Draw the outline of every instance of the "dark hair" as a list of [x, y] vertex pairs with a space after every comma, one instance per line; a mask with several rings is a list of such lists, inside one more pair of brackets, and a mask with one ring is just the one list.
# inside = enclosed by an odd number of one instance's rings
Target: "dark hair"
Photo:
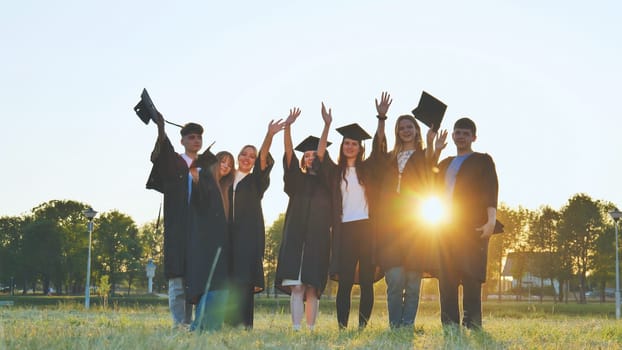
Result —
[[475, 137], [476, 133], [476, 125], [470, 118], [464, 117], [457, 120], [454, 125], [454, 129], [467, 129], [471, 130], [472, 133]]
[[195, 134], [202, 135], [203, 131], [203, 127], [199, 124], [190, 122], [186, 124], [181, 128], [180, 133], [182, 137], [187, 135], [190, 134]]
[[[210, 166], [210, 171], [213, 177], [218, 183], [220, 192], [225, 214], [228, 218], [229, 210], [229, 205], [228, 190], [229, 186], [233, 183], [234, 175], [234, 168], [235, 162], [232, 154], [226, 151], [221, 151], [216, 154], [217, 161]], [[231, 160], [231, 170], [229, 174], [219, 179], [219, 172], [220, 164], [222, 160], [228, 158]]]
[[[366, 182], [366, 175], [363, 170], [361, 166], [363, 163], [365, 150], [364, 146], [360, 140], [350, 139], [358, 143], [360, 148], [355, 160], [356, 176], [357, 174], [358, 183], [364, 187]], [[340, 176], [342, 180], [346, 182], [347, 187], [346, 172], [348, 167], [347, 163], [347, 159], [343, 151], [343, 145], [346, 138], [344, 136], [340, 145], [340, 152], [338, 160], [338, 167]]]
[[402, 115], [397, 118], [395, 125], [395, 143], [392, 151], [391, 152], [391, 157], [396, 158], [399, 153], [403, 150], [403, 144], [399, 137], [399, 123], [403, 120], [407, 120], [411, 121], [414, 125], [418, 135], [415, 136], [415, 151], [423, 151], [423, 144], [421, 132], [421, 128], [412, 115]]
[[[307, 169], [305, 158], [306, 151], [304, 151], [302, 156], [300, 160], [300, 168], [301, 168], [304, 173], [305, 171], [305, 173], [309, 171], [309, 169]], [[313, 151], [314, 157], [317, 157], [317, 151]]]

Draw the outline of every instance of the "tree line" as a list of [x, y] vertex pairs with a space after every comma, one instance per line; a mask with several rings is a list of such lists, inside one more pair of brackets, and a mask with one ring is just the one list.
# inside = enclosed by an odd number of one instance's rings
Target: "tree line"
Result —
[[[16, 287], [15, 293], [25, 294], [29, 291], [47, 293], [53, 289], [56, 294], [83, 294], [85, 289], [88, 246], [87, 220], [82, 212], [90, 206], [84, 203], [70, 200], [53, 200], [37, 206], [25, 215], [0, 217], [0, 284], [6, 290], [11, 284]], [[143, 287], [146, 283], [146, 264], [149, 258], [153, 258], [155, 263], [160, 266], [163, 260], [161, 227], [157, 227], [155, 222], [145, 224], [139, 228], [131, 217], [118, 211], [114, 210], [98, 215], [94, 220], [94, 229], [92, 233], [91, 285], [97, 285], [103, 276], [107, 276], [112, 294], [121, 293], [116, 288], [121, 285], [127, 286], [126, 294], [130, 294], [132, 287], [137, 285]], [[165, 279], [161, 268], [156, 271], [155, 286], [163, 289]]]
[[[586, 302], [585, 293], [588, 289], [597, 289], [604, 301], [606, 287], [615, 285], [615, 236], [614, 223], [607, 213], [615, 207], [611, 202], [593, 199], [586, 194], [576, 194], [560, 209], [544, 206], [534, 210], [521, 207], [515, 209], [501, 203], [496, 216], [505, 225], [503, 234], [492, 236], [489, 246], [487, 281], [484, 290], [484, 294], [502, 294], [503, 264], [509, 253], [516, 254], [511, 269], [511, 276], [519, 281], [527, 270], [541, 280], [558, 281], [560, 286], [554, 297], [560, 301], [567, 301], [572, 292], [580, 303]], [[0, 217], [0, 285], [6, 287], [12, 284], [17, 287], [16, 293], [36, 292], [47, 293], [53, 285], [56, 294], [84, 294], [88, 248], [87, 220], [82, 213], [89, 205], [69, 200], [53, 200], [39, 205], [25, 215]], [[131, 217], [114, 209], [99, 215], [94, 220], [91, 277], [94, 286], [105, 275], [109, 281], [111, 294], [130, 293], [133, 287], [145, 288], [146, 282], [145, 266], [149, 258], [158, 266], [154, 280], [154, 291], [165, 292], [166, 280], [163, 275], [162, 226], [158, 219], [138, 227]], [[266, 231], [266, 249], [264, 263], [268, 287], [273, 284], [284, 219], [283, 213]], [[541, 299], [544, 293], [543, 285], [538, 288]]]

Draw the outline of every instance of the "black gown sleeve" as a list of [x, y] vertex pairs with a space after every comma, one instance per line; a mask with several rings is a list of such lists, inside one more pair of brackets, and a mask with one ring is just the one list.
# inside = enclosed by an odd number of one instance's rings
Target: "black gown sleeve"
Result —
[[295, 154], [292, 154], [292, 156], [289, 167], [287, 164], [286, 155], [284, 155], [283, 160], [284, 173], [283, 177], [284, 185], [284, 192], [291, 198], [294, 194], [300, 182], [300, 178], [303, 174], [298, 164], [299, 161]]
[[170, 141], [167, 136], [163, 141], [157, 140], [151, 155], [152, 168], [149, 175], [146, 185], [146, 189], [153, 189], [162, 193], [164, 192], [164, 181], [167, 169], [173, 160], [173, 158], [176, 154]]

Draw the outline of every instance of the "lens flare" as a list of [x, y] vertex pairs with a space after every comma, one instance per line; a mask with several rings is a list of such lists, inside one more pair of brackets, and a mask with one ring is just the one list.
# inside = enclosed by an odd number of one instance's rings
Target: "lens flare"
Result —
[[445, 217], [445, 209], [443, 204], [441, 200], [437, 197], [427, 197], [421, 204], [420, 213], [422, 218], [427, 222], [431, 224], [435, 224], [441, 222]]

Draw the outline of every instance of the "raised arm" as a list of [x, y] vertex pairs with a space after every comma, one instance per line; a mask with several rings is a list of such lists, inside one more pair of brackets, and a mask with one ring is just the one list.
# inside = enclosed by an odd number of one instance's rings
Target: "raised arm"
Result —
[[392, 101], [390, 94], [387, 92], [381, 92], [381, 99], [379, 103], [377, 98], [375, 102], [377, 113], [378, 123], [376, 132], [376, 136], [378, 144], [381, 145], [385, 140], [385, 122], [387, 118], [387, 113]]
[[291, 135], [291, 124], [293, 124], [297, 118], [301, 113], [301, 109], [295, 107], [290, 109], [288, 118], [285, 120], [284, 133], [284, 146], [285, 152], [287, 169], [290, 165], [293, 152], [293, 145]]
[[158, 136], [156, 144], [151, 154], [151, 161], [154, 163], [159, 156], [161, 151], [162, 145], [162, 143], [166, 140], [167, 136], [165, 132], [164, 125], [164, 119], [163, 115], [159, 112], [158, 111], [158, 116], [156, 120], [155, 120], [158, 130]]
[[271, 146], [272, 140], [274, 135], [283, 129], [286, 123], [280, 119], [276, 121], [272, 120], [270, 121], [267, 132], [260, 149], [260, 165], [261, 171], [265, 170], [267, 166], [267, 161], [269, 150]]
[[158, 128], [158, 139], [159, 141], [163, 141], [166, 137], [166, 135], [164, 127], [164, 119], [163, 115], [159, 112], [158, 111], [158, 116], [155, 122]]
[[320, 161], [322, 161], [326, 152], [327, 144], [328, 133], [330, 128], [330, 124], [332, 123], [332, 110], [330, 107], [327, 112], [325, 105], [322, 101], [321, 115], [324, 121], [324, 127], [320, 139], [318, 146], [317, 152], [317, 156]]
[[426, 137], [426, 159], [430, 160], [433, 164], [437, 164], [440, 157], [441, 152], [447, 145], [446, 141], [448, 134], [447, 130], [440, 130], [440, 133], [435, 132], [432, 125], [428, 131]]

